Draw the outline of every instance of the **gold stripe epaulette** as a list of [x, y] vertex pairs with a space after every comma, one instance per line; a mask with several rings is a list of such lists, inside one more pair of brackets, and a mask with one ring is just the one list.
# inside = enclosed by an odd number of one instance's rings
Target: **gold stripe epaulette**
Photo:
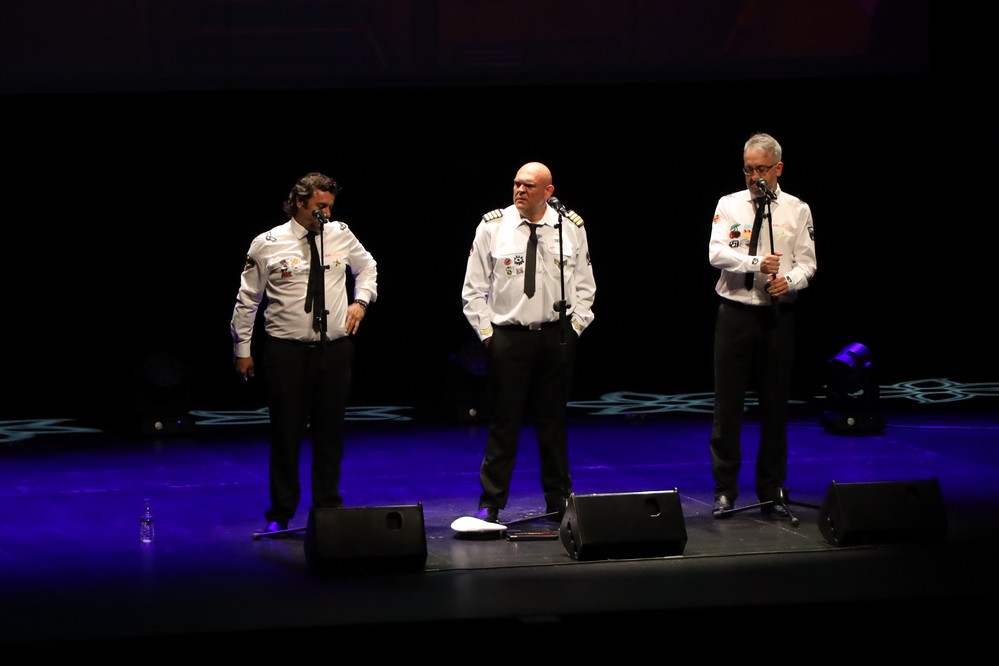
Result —
[[582, 217], [572, 210], [567, 211], [567, 216], [577, 227], [581, 227], [584, 225], [584, 221]]
[[483, 215], [482, 220], [486, 222], [501, 218], [503, 214], [503, 209], [496, 209]]

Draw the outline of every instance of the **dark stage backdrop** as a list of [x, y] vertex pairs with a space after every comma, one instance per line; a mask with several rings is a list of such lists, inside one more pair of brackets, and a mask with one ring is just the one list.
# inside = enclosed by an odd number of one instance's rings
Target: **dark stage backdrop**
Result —
[[8, 279], [2, 339], [7, 367], [2, 417], [110, 418], [128, 412], [144, 382], [183, 380], [197, 409], [255, 409], [264, 405], [261, 387], [237, 384], [232, 376], [229, 322], [246, 249], [254, 235], [283, 221], [281, 204], [295, 178], [311, 170], [327, 172], [343, 184], [334, 215], [350, 225], [379, 261], [380, 295], [363, 324], [355, 367], [355, 403], [442, 406], [475, 383], [476, 341], [461, 312], [460, 291], [468, 250], [480, 215], [510, 202], [513, 173], [524, 161], [541, 160], [553, 167], [557, 196], [586, 219], [597, 282], [596, 321], [583, 338], [574, 398], [591, 400], [608, 391], [709, 392], [716, 271], [707, 263], [707, 240], [717, 197], [743, 187], [741, 147], [757, 129], [774, 134], [785, 148], [782, 187], [812, 204], [820, 269], [812, 287], [803, 293], [796, 391], [804, 398], [822, 392], [826, 361], [847, 344], [861, 341], [874, 351], [881, 383], [936, 377], [967, 381], [994, 380], [996, 368], [987, 300], [988, 224], [977, 221], [971, 199], [990, 190], [986, 171], [971, 166], [996, 147], [996, 126], [951, 82], [922, 63], [915, 70], [802, 74], [794, 66], [770, 76], [652, 76], [583, 76], [494, 77], [475, 82], [412, 80], [365, 86], [322, 81], [311, 87], [189, 85], [151, 89], [18, 90], [4, 95], [3, 205]]

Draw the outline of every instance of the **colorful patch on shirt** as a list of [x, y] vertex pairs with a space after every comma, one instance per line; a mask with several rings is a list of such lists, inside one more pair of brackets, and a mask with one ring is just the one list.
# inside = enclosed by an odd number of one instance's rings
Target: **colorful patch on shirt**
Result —
[[810, 240], [814, 241], [814, 227], [809, 226], [811, 227], [808, 227], [808, 232]]
[[247, 255], [245, 261], [244, 270], [252, 268], [256, 266], [256, 262], [251, 256]]
[[523, 255], [516, 255], [514, 259], [514, 264], [518, 265], [519, 266], [523, 264], [525, 260]]

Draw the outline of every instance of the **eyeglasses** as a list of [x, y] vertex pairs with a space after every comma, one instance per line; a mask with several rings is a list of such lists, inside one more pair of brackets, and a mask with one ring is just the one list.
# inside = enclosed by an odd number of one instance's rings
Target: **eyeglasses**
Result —
[[752, 175], [754, 172], [758, 175], [765, 175], [770, 169], [774, 167], [778, 163], [775, 163], [768, 166], [761, 165], [756, 167], [748, 166], [744, 166], [742, 170], [745, 175]]

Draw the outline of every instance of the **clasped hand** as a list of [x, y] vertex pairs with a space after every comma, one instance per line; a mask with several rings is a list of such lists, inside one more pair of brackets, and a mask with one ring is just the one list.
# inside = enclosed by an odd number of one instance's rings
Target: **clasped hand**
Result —
[[767, 292], [772, 296], [778, 296], [787, 292], [789, 288], [786, 278], [779, 274], [781, 253], [767, 254], [762, 261], [760, 271], [771, 276], [767, 283]]

